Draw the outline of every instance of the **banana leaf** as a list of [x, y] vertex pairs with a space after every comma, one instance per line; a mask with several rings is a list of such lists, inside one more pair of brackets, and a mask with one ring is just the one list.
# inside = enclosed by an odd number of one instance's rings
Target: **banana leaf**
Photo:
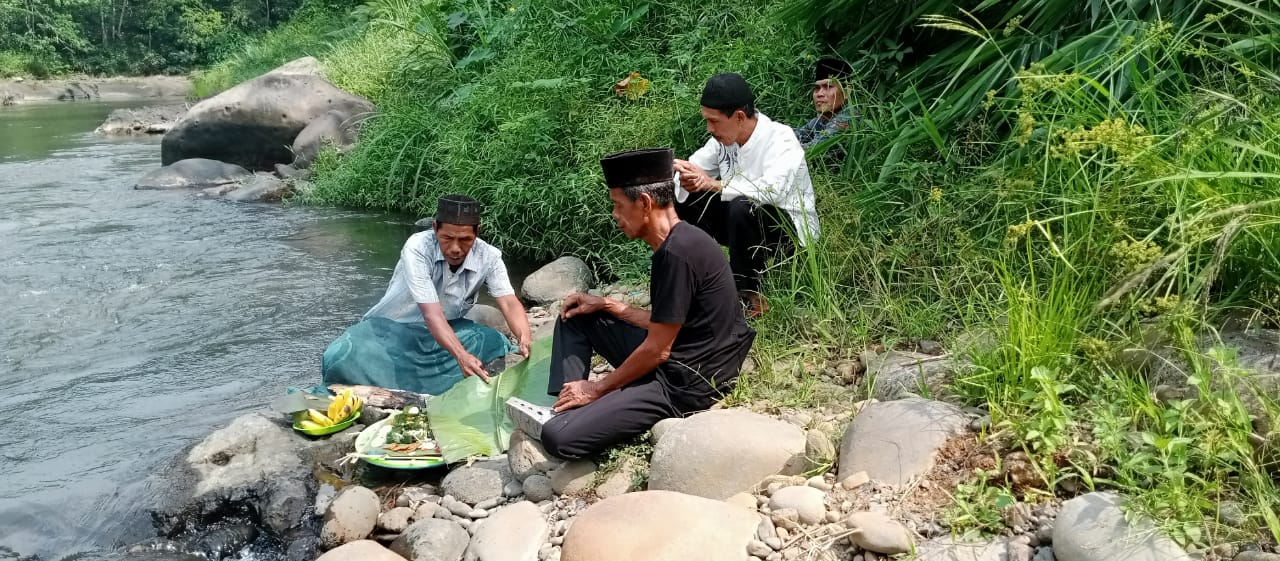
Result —
[[514, 425], [506, 414], [505, 401], [511, 397], [519, 397], [537, 405], [550, 406], [556, 399], [547, 394], [552, 338], [547, 337], [534, 342], [531, 346], [529, 358], [507, 369], [486, 383], [478, 377], [468, 377], [444, 393], [429, 400], [426, 413], [445, 462], [453, 463], [475, 456], [492, 456], [506, 452]]

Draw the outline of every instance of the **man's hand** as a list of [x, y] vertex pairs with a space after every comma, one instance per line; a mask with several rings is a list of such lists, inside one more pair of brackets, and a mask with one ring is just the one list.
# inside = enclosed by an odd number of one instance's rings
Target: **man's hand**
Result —
[[464, 377], [467, 377], [475, 375], [480, 377], [485, 383], [489, 383], [490, 378], [485, 370], [481, 361], [473, 355], [465, 351], [460, 354], [456, 358]]
[[531, 335], [525, 334], [518, 338], [517, 344], [519, 348], [519, 354], [526, 358], [528, 358], [530, 354], [531, 339]]
[[604, 310], [607, 305], [607, 301], [605, 298], [584, 293], [574, 293], [565, 297], [562, 306], [561, 318], [566, 320], [577, 315], [595, 313]]
[[690, 192], [721, 191], [721, 183], [707, 174], [703, 169], [685, 160], [676, 159], [675, 162], [675, 169], [680, 173], [680, 181], [682, 188]]
[[593, 381], [576, 381], [565, 384], [561, 390], [559, 397], [553, 408], [556, 413], [586, 405], [598, 399], [604, 394], [598, 383]]

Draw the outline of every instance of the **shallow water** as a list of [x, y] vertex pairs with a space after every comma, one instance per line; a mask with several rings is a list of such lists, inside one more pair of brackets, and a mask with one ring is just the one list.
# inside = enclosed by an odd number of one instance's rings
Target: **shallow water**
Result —
[[409, 217], [273, 205], [241, 204], [197, 198], [186, 192], [133, 191], [131, 182], [159, 164], [159, 138], [105, 139], [91, 132], [118, 103], [67, 103], [0, 108], [0, 405], [8, 424], [0, 433], [0, 547], [50, 560], [89, 549], [113, 547], [147, 530], [143, 512], [153, 498], [143, 481], [148, 474], [171, 462], [180, 450], [242, 412], [262, 409], [288, 386], [309, 386], [318, 382], [322, 348], [380, 297], [412, 222]]

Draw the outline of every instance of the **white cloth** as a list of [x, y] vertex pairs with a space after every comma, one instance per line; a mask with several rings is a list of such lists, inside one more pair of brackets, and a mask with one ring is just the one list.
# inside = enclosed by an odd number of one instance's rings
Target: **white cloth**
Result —
[[440, 303], [447, 321], [464, 317], [475, 304], [481, 283], [485, 285], [490, 295], [495, 298], [514, 294], [500, 250], [478, 238], [456, 273], [451, 270], [439, 247], [434, 231], [429, 230], [412, 235], [405, 244], [385, 295], [363, 318], [384, 317], [403, 323], [420, 323], [425, 321], [417, 303]]
[[[721, 180], [723, 185], [722, 199], [727, 201], [742, 196], [761, 204], [771, 204], [787, 212], [797, 230], [802, 245], [821, 235], [812, 183], [805, 159], [805, 152], [795, 135], [793, 128], [773, 121], [757, 110], [757, 125], [745, 145], [724, 146], [713, 137], [701, 148], [689, 157], [688, 161]], [[683, 203], [690, 194], [676, 183], [676, 199]]]

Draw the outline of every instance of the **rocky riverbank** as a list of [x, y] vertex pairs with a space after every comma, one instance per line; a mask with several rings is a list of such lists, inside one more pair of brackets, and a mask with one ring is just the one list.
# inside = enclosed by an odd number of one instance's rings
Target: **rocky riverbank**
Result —
[[[1280, 561], [1265, 543], [1224, 543], [1188, 552], [1158, 531], [1158, 523], [1125, 508], [1126, 496], [1074, 482], [1058, 483], [1055, 496], [964, 496], [973, 507], [998, 506], [996, 518], [984, 521], [985, 534], [961, 533], [951, 526], [961, 489], [985, 484], [1017, 490], [1036, 480], [1035, 467], [1008, 432], [995, 429], [987, 411], [914, 394], [924, 388], [937, 397], [967, 365], [939, 346], [917, 345], [917, 351], [871, 352], [831, 368], [798, 371], [838, 398], [822, 409], [798, 409], [768, 402], [735, 405], [660, 422], [642, 439], [590, 460], [565, 461], [549, 456], [536, 440], [515, 431], [504, 454], [423, 472], [391, 472], [345, 459], [364, 424], [318, 440], [293, 432], [284, 416], [260, 412], [237, 418], [196, 445], [155, 483], [170, 492], [153, 513], [159, 536], [127, 547], [124, 559], [182, 560], [227, 558], [251, 551], [260, 559], [427, 561], [657, 561], [661, 560], [750, 561], [923, 559], [934, 561]], [[568, 257], [535, 273], [521, 296], [547, 305], [529, 309], [536, 331], [546, 334], [565, 291], [591, 289], [590, 275], [579, 261]], [[1260, 379], [1278, 377], [1280, 332], [1255, 330], [1228, 337]], [[1242, 529], [1255, 514], [1249, 506], [1226, 501], [1214, 506], [1222, 525]], [[637, 287], [611, 286], [595, 292], [642, 305], [648, 297]], [[392, 411], [367, 403], [360, 422], [374, 423]], [[501, 320], [495, 311], [477, 307], [473, 320]], [[887, 389], [867, 397], [868, 376]]]
[[181, 76], [147, 76], [143, 77], [73, 78], [45, 80], [30, 80], [22, 78], [0, 79], [0, 105], [9, 105], [30, 102], [93, 100], [122, 100], [160, 98], [182, 98], [190, 93], [192, 85], [188, 78]]

